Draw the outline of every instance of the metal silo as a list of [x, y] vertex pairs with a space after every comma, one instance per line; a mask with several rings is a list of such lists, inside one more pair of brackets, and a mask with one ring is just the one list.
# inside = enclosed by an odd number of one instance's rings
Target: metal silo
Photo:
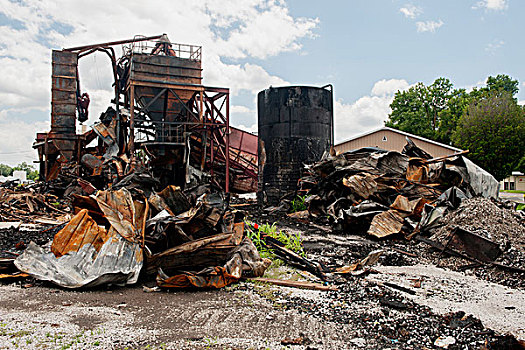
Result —
[[277, 204], [282, 197], [290, 194], [294, 194], [297, 188], [297, 184], [305, 164], [313, 163], [320, 160], [325, 151], [329, 151], [333, 143], [333, 93], [331, 84], [323, 87], [293, 86], [266, 89], [258, 93], [258, 129], [259, 145], [258, 156], [259, 162], [258, 199], [260, 204]]

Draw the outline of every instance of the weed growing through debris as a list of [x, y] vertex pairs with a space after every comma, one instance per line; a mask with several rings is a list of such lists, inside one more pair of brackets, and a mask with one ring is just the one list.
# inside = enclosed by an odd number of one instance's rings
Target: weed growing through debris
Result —
[[263, 236], [269, 236], [279, 241], [284, 244], [286, 248], [291, 250], [306, 258], [306, 254], [303, 249], [302, 240], [300, 233], [290, 234], [276, 228], [275, 223], [271, 224], [266, 224], [255, 226], [252, 222], [246, 221], [247, 235], [252, 241], [259, 252], [261, 258], [277, 259], [276, 255], [268, 248], [264, 241]]
[[307, 206], [305, 202], [307, 195], [300, 196], [300, 195], [291, 201], [291, 213], [307, 210]]
[[519, 203], [516, 208], [516, 210], [525, 210], [525, 203]]

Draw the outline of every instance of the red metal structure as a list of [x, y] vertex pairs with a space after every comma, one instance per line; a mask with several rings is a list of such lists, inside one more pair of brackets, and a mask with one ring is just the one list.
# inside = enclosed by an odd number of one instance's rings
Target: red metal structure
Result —
[[[229, 127], [229, 89], [204, 86], [201, 82], [201, 58], [202, 48], [198, 46], [171, 43], [165, 35], [150, 37], [137, 37], [133, 39], [76, 47], [59, 51], [53, 51], [52, 124], [50, 133], [38, 135], [34, 147], [39, 150], [42, 177], [47, 180], [55, 178], [62, 169], [71, 164], [96, 163], [105, 164], [111, 159], [117, 165], [119, 177], [126, 173], [125, 169], [132, 159], [140, 158], [162, 182], [184, 186], [190, 183], [193, 176], [211, 176], [210, 180], [228, 192], [232, 190], [238, 192], [255, 191], [257, 186], [257, 136]], [[111, 59], [115, 81], [114, 111], [100, 118], [105, 121], [95, 126], [93, 130], [83, 135], [75, 134], [76, 120], [85, 112], [78, 106], [82, 96], [78, 82], [77, 59], [97, 51], [105, 52]], [[87, 150], [85, 146], [97, 136], [100, 138], [98, 150]], [[117, 61], [112, 45], [128, 44], [123, 49], [123, 54]], [[76, 166], [77, 173], [82, 171], [82, 166]], [[91, 154], [92, 158], [86, 158], [85, 153]]]

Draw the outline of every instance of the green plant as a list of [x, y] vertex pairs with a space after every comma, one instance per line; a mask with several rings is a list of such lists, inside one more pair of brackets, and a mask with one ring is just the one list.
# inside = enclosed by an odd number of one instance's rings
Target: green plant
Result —
[[300, 196], [300, 195], [291, 201], [291, 213], [307, 210], [307, 206], [305, 202], [307, 195]]
[[525, 203], [519, 203], [516, 208], [516, 210], [525, 210]]
[[252, 241], [259, 252], [260, 256], [263, 258], [276, 259], [276, 255], [265, 244], [263, 236], [269, 236], [279, 241], [285, 245], [285, 248], [289, 249], [306, 258], [306, 254], [303, 249], [302, 240], [300, 233], [287, 233], [281, 230], [277, 230], [275, 223], [270, 225], [268, 223], [255, 227], [253, 223], [246, 221], [247, 231], [247, 235]]

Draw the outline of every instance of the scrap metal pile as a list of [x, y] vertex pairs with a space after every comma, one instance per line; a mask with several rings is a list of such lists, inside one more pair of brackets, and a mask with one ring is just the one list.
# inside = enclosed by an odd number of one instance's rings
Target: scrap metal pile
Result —
[[262, 276], [270, 261], [261, 259], [251, 240], [245, 237], [243, 215], [229, 209], [228, 201], [222, 193], [212, 193], [208, 185], [201, 185], [183, 192], [179, 187], [169, 186], [157, 193], [154, 189], [158, 182], [145, 172], [134, 172], [108, 190], [93, 191], [92, 195], [73, 195], [72, 206], [74, 217], [55, 235], [50, 247], [43, 247], [31, 242], [21, 255], [13, 262], [18, 269], [40, 280], [49, 281], [67, 288], [88, 287], [105, 284], [135, 284], [142, 272], [145, 278], [156, 276], [158, 287], [222, 287], [237, 281], [243, 276]]
[[[472, 198], [471, 201], [488, 200], [481, 197], [494, 199], [498, 197], [498, 183], [495, 178], [462, 155], [435, 158], [417, 147], [411, 140], [407, 139], [408, 142], [402, 153], [374, 148], [364, 148], [333, 156], [328, 155], [324, 160], [307, 167], [307, 173], [299, 182], [301, 191], [307, 195], [308, 212], [309, 216], [321, 220], [328, 220], [336, 232], [347, 234], [364, 234], [377, 239], [398, 238], [414, 239], [430, 245], [447, 253], [481, 264], [499, 264], [495, 262], [502, 252], [498, 242], [490, 241], [490, 236], [478, 230], [471, 231], [471, 227], [446, 225], [442, 219], [447, 213], [456, 211], [462, 201]], [[426, 238], [441, 227], [441, 234], [435, 237], [438, 241]], [[515, 268], [520, 272], [524, 272], [523, 268]], [[510, 267], [500, 264], [504, 268]]]
[[67, 207], [60, 198], [53, 194], [49, 193], [41, 193], [39, 184], [21, 188], [17, 188], [8, 184], [4, 184], [0, 188], [0, 221], [16, 222], [30, 222], [44, 224], [53, 224], [66, 219], [68, 214]]

